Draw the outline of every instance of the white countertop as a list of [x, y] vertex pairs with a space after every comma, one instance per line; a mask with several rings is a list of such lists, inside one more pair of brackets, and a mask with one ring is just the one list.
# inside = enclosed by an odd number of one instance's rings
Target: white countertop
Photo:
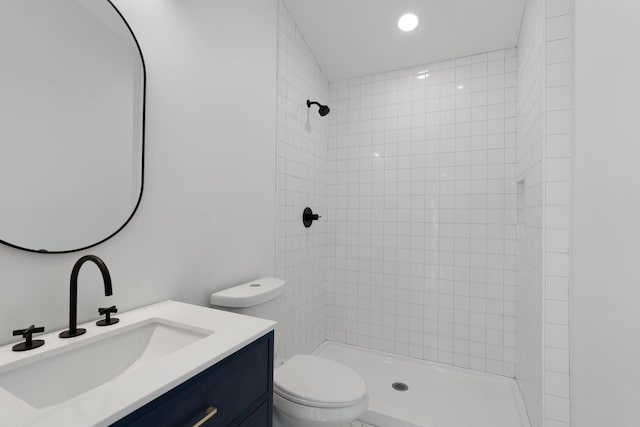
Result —
[[272, 321], [240, 315], [224, 311], [172, 301], [159, 303], [115, 315], [121, 320], [118, 324], [107, 327], [96, 327], [95, 321], [77, 326], [87, 329], [87, 334], [69, 339], [58, 339], [58, 331], [34, 337], [34, 339], [45, 339], [46, 343], [43, 347], [25, 352], [13, 352], [10, 345], [0, 347], [0, 371], [8, 365], [33, 363], [54, 351], [63, 352], [66, 345], [85, 341], [90, 342], [100, 335], [131, 326], [150, 319], [160, 319], [214, 332], [211, 335], [172, 353], [127, 372], [100, 386], [60, 404], [39, 409], [34, 408], [0, 387], [0, 426], [15, 427], [93, 427], [108, 426], [250, 343], [273, 330], [276, 323]]

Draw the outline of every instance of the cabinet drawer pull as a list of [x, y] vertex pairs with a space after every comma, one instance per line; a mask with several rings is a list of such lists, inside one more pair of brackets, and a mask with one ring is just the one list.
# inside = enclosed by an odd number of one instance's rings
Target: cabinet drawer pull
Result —
[[206, 410], [205, 412], [207, 413], [203, 418], [192, 426], [193, 427], [199, 427], [203, 425], [204, 424], [215, 415], [217, 414], [217, 408], [209, 406]]

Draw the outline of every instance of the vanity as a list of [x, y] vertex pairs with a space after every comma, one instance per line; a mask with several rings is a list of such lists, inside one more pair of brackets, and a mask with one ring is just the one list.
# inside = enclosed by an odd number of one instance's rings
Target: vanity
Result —
[[62, 339], [54, 332], [36, 337], [45, 341], [45, 345], [26, 352], [13, 352], [10, 345], [0, 347], [0, 406], [3, 411], [3, 423], [16, 427], [64, 426], [69, 427], [143, 426], [154, 427], [200, 427], [229, 426], [258, 427], [271, 426], [273, 386], [273, 331], [275, 322], [173, 301], [166, 301], [117, 315], [120, 322], [108, 327], [99, 327], [93, 322], [80, 325], [87, 333], [71, 339]]
[[226, 426], [259, 427], [271, 426], [272, 406], [273, 332], [252, 343], [129, 415], [111, 426], [115, 427], [204, 426]]

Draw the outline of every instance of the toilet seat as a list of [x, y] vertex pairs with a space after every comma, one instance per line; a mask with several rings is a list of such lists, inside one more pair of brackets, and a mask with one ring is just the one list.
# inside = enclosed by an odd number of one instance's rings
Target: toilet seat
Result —
[[344, 408], [356, 405], [367, 398], [366, 384], [358, 374], [349, 368], [337, 362], [316, 356], [296, 355], [275, 370], [274, 375], [274, 392], [281, 397], [289, 401], [306, 406], [321, 408]]
[[274, 427], [337, 427], [342, 426], [356, 419], [366, 412], [369, 400], [367, 396], [360, 402], [356, 405], [342, 408], [322, 408], [307, 406], [293, 402], [282, 397], [278, 394], [274, 392]]

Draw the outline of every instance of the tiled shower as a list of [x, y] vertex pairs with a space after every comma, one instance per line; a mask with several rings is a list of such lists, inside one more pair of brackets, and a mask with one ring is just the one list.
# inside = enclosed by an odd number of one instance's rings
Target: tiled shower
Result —
[[[533, 426], [566, 426], [570, 425], [567, 296], [569, 186], [571, 152], [569, 124], [571, 83], [571, 6], [568, 1], [536, 0], [527, 2], [518, 47], [338, 81], [328, 82], [285, 5], [279, 4], [278, 97], [278, 195], [277, 228], [278, 274], [288, 281], [284, 341], [277, 345], [283, 358], [300, 351], [311, 351], [325, 340], [516, 378]], [[299, 227], [298, 215], [308, 205], [324, 217], [307, 232]], [[309, 111], [303, 102], [311, 96], [331, 106], [331, 114], [324, 119]]]

